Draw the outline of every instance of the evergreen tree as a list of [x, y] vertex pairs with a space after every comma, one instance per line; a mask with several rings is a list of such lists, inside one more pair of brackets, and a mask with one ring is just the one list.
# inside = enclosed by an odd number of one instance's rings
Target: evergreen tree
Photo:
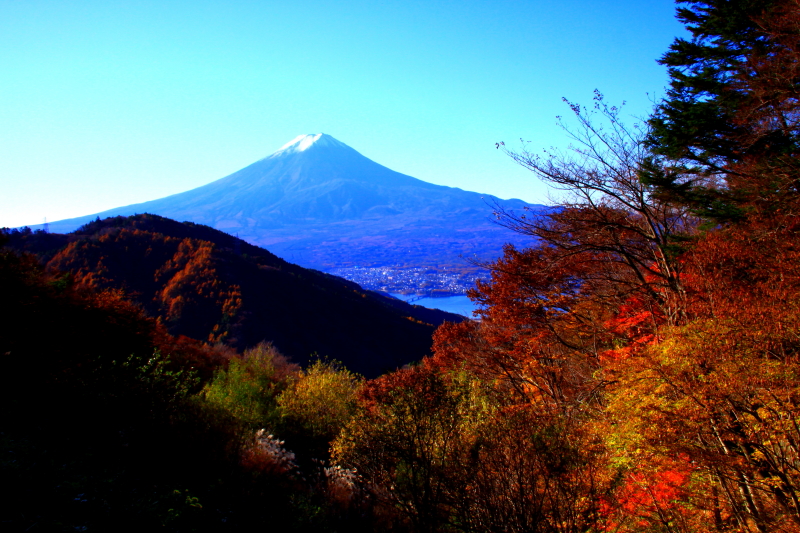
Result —
[[680, 0], [677, 15], [691, 33], [692, 39], [677, 38], [659, 62], [669, 68], [670, 88], [649, 122], [652, 129], [648, 142], [655, 155], [669, 162], [666, 166], [651, 159], [643, 168], [640, 179], [656, 186], [663, 196], [691, 205], [705, 216], [720, 220], [736, 219], [742, 216], [755, 199], [769, 196], [774, 201], [775, 193], [787, 187], [787, 180], [775, 183], [775, 168], [783, 167], [797, 154], [800, 138], [795, 122], [798, 81], [796, 69], [786, 68], [797, 63], [797, 24], [786, 24], [797, 18], [798, 3], [792, 0]]

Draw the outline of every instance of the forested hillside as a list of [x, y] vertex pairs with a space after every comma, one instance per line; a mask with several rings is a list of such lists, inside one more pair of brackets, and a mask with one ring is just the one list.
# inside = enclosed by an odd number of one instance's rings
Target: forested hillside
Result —
[[[482, 305], [481, 320], [442, 324], [435, 332], [431, 357], [368, 380], [335, 363], [317, 361], [301, 369], [268, 343], [237, 352], [215, 341], [240, 335], [227, 309], [237, 309], [235, 283], [216, 274], [217, 285], [193, 282], [189, 307], [174, 324], [168, 311], [178, 300], [140, 301], [163, 314], [160, 321], [148, 318], [111, 285], [108, 267], [80, 270], [97, 259], [88, 252], [105, 241], [136, 248], [139, 228], [97, 227], [93, 238], [39, 235], [20, 244], [75, 275], [43, 270], [32, 256], [4, 250], [0, 256], [1, 290], [13, 317], [0, 323], [0, 350], [5, 360], [3, 478], [17, 490], [1, 503], [2, 521], [14, 530], [107, 530], [121, 527], [175, 531], [276, 529], [281, 531], [731, 533], [800, 532], [800, 144], [798, 82], [800, 75], [800, 1], [688, 0], [679, 3], [678, 15], [693, 37], [676, 41], [660, 61], [670, 69], [671, 89], [646, 122], [629, 124], [622, 110], [606, 103], [599, 91], [589, 108], [568, 102], [573, 113], [563, 124], [575, 142], [568, 152], [497, 145], [515, 161], [564, 194], [562, 205], [546, 213], [498, 213], [506, 227], [532, 238], [530, 248], [508, 247], [490, 267], [493, 276], [470, 293]], [[173, 256], [125, 291], [164, 295], [147, 286], [178, 267], [182, 245], [203, 269], [224, 259], [194, 237], [157, 232], [137, 254], [147, 259], [161, 247], [174, 246]], [[212, 336], [193, 341], [166, 332], [203, 305], [213, 307]], [[67, 239], [56, 247], [45, 240]]]
[[160, 320], [172, 335], [183, 335], [212, 344], [221, 343], [242, 350], [268, 340], [297, 363], [307, 363], [312, 354], [339, 360], [353, 370], [372, 377], [419, 359], [430, 353], [432, 332], [443, 320], [460, 321], [462, 317], [405, 303], [368, 291], [342, 279], [293, 265], [260, 248], [206, 226], [177, 222], [154, 215], [138, 215], [96, 221], [71, 234], [64, 235], [17, 231], [8, 232], [9, 247], [38, 254], [50, 272], [68, 274], [70, 280], [79, 286], [95, 290], [119, 290], [142, 307], [149, 315]]
[[[0, 476], [8, 489], [0, 502], [0, 518], [4, 531], [242, 531], [253, 527], [315, 532], [322, 526], [349, 528], [350, 516], [345, 512], [324, 514], [324, 476], [307, 480], [285, 475], [289, 455], [264, 455], [281, 447], [278, 440], [264, 435], [265, 452], [252, 440], [256, 430], [265, 426], [286, 436], [298, 452], [297, 463], [308, 469], [326, 458], [326, 441], [348, 411], [351, 395], [362, 379], [330, 363], [317, 362], [304, 373], [269, 344], [262, 344], [239, 355], [231, 349], [170, 336], [161, 325], [114, 291], [95, 292], [77, 287], [64, 276], [47, 275], [31, 255], [20, 256], [5, 249], [0, 252], [0, 289], [5, 307], [13, 311], [0, 322], [0, 351], [3, 355]], [[272, 458], [287, 459], [277, 466]]]

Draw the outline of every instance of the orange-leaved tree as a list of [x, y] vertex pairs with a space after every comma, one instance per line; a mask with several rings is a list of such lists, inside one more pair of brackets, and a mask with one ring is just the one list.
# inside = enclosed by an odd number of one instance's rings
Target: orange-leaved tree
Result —
[[[692, 305], [696, 318], [687, 324], [662, 331], [660, 341], [639, 351], [636, 356], [617, 360], [607, 370], [618, 379], [610, 395], [610, 415], [617, 421], [616, 436], [626, 443], [623, 455], [632, 460], [642, 452], [661, 461], [682, 456], [691, 467], [691, 490], [685, 493], [687, 506], [705, 518], [704, 527], [718, 531], [800, 531], [800, 432], [797, 425], [800, 418], [800, 254], [797, 219], [756, 219], [706, 234], [685, 257], [688, 285], [694, 295]], [[684, 530], [700, 530], [697, 524]]]

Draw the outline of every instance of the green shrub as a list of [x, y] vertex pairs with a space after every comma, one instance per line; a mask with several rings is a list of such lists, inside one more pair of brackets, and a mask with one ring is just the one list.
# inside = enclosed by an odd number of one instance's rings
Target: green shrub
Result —
[[275, 428], [280, 421], [280, 414], [276, 398], [295, 378], [299, 370], [297, 366], [292, 364], [270, 343], [261, 343], [255, 347], [245, 351], [242, 356], [232, 358], [227, 367], [218, 370], [211, 381], [203, 390], [203, 399], [210, 405], [227, 413], [249, 428], [254, 429], [264, 427]]

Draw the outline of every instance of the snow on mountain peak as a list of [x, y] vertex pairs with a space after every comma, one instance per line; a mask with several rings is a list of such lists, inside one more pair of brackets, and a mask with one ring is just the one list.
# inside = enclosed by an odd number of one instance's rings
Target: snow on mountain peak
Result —
[[329, 135], [321, 133], [313, 134], [300, 135], [284, 145], [269, 157], [292, 154], [302, 152], [308, 149], [312, 146], [346, 146]]
[[308, 148], [321, 138], [323, 134], [314, 134], [300, 135], [288, 143], [281, 147], [278, 151], [283, 151], [291, 148], [293, 151], [298, 152], [306, 150]]

